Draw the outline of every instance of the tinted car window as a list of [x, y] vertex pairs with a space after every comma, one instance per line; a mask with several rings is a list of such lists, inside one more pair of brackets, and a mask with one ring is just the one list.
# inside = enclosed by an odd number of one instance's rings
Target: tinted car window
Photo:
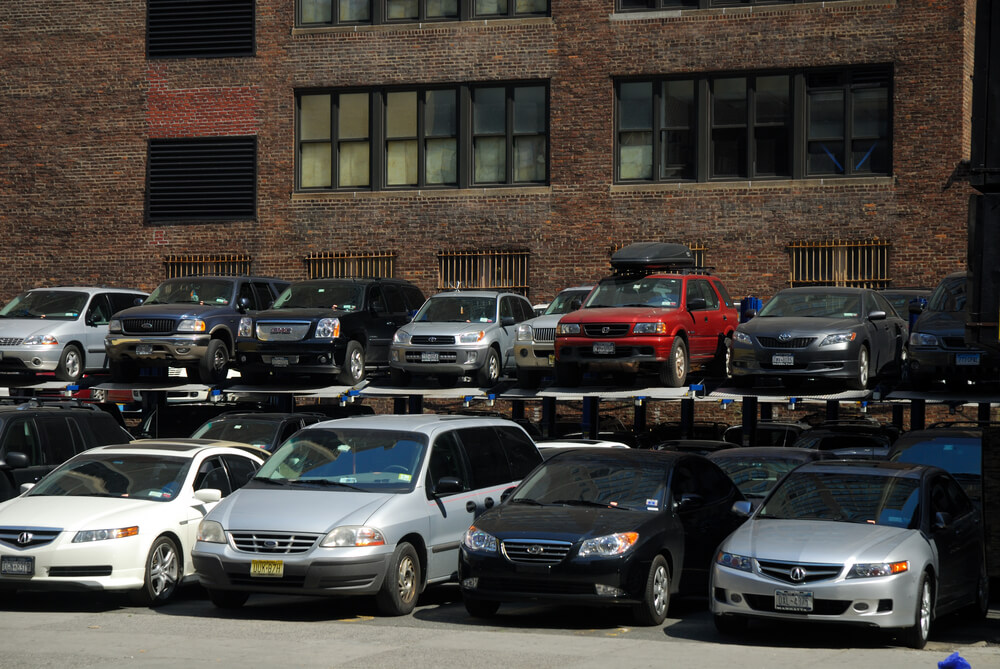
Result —
[[132, 437], [125, 429], [118, 424], [112, 416], [101, 413], [95, 413], [95, 416], [84, 421], [80, 426], [84, 433], [89, 433], [93, 438], [93, 443], [103, 445], [130, 441]]
[[217, 458], [209, 458], [204, 461], [200, 467], [194, 482], [194, 490], [209, 489], [217, 489], [221, 491], [223, 498], [232, 492], [232, 487], [221, 459]]
[[969, 438], [937, 439], [905, 445], [896, 444], [890, 459], [894, 461], [933, 465], [954, 474], [967, 474], [982, 475], [982, 451], [980, 438]]
[[4, 434], [4, 440], [0, 453], [19, 452], [23, 453], [28, 457], [29, 465], [40, 465], [41, 461], [38, 446], [38, 435], [32, 421], [24, 419], [10, 421]]
[[876, 310], [884, 311], [889, 315], [896, 313], [894, 308], [891, 303], [878, 293], [872, 293], [872, 296], [875, 302], [875, 306]]
[[273, 302], [276, 295], [276, 287], [272, 287], [272, 285], [265, 282], [254, 282], [253, 285], [256, 295], [258, 305], [256, 309], [261, 310], [269, 308]]
[[94, 296], [89, 307], [87, 316], [88, 324], [95, 325], [107, 325], [110, 319], [112, 312], [112, 308], [106, 295], [99, 294]]
[[643, 509], [656, 510], [663, 508], [663, 498], [666, 485], [666, 473], [663, 468], [625, 464], [615, 459], [578, 461], [570, 455], [562, 457], [558, 456], [548, 461], [525, 480], [511, 499], [515, 504], [517, 500], [532, 500], [544, 504], [571, 504], [575, 502], [596, 503], [626, 509], [639, 510]]
[[934, 291], [928, 301], [928, 309], [932, 311], [947, 312], [959, 312], [964, 311], [966, 304], [966, 280], [963, 276], [944, 279]]
[[469, 477], [466, 472], [462, 454], [462, 448], [454, 431], [450, 431], [437, 436], [431, 451], [426, 484], [429, 491], [434, 489], [436, 483], [444, 477], [455, 477], [462, 485], [463, 490], [468, 490]]
[[254, 475], [258, 468], [256, 463], [248, 458], [230, 454], [221, 455], [223, 461], [228, 469], [233, 489], [236, 489], [246, 484]]
[[384, 284], [382, 288], [386, 306], [389, 312], [396, 314], [405, 313], [407, 310], [403, 297], [399, 287], [391, 284]]
[[474, 428], [465, 428], [458, 431], [471, 468], [471, 488], [476, 489], [499, 485], [515, 480], [511, 475], [510, 466], [498, 435], [492, 427], [478, 427]]
[[417, 310], [422, 306], [425, 300], [423, 293], [419, 289], [414, 286], [403, 286], [402, 289], [406, 303], [407, 311], [415, 312]]
[[[57, 465], [67, 460], [75, 454], [74, 441], [74, 432], [69, 420], [65, 417], [37, 417], [36, 421], [41, 445], [42, 464]], [[80, 443], [78, 438], [75, 443]]]
[[142, 299], [142, 295], [122, 293], [110, 293], [108, 296], [110, 300], [113, 314], [136, 305], [137, 298], [141, 303]]
[[718, 309], [719, 305], [719, 301], [718, 297], [707, 280], [693, 280], [689, 285], [693, 285], [695, 289], [694, 295], [703, 297], [706, 301], [706, 305], [708, 309]]
[[533, 468], [539, 464], [542, 460], [535, 445], [527, 435], [519, 430], [507, 427], [499, 427], [497, 429], [508, 459], [513, 480], [523, 479]]
[[712, 284], [716, 289], [721, 297], [723, 301], [726, 306], [731, 308], [735, 306], [735, 304], [732, 298], [729, 294], [722, 283], [718, 281], [713, 281]]

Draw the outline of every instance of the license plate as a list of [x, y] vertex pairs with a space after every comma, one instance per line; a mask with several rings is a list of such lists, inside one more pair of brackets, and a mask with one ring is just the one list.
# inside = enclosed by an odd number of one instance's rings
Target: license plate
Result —
[[772, 364], [778, 366], [789, 366], [794, 365], [794, 355], [790, 354], [772, 354]]
[[592, 350], [595, 355], [609, 355], [615, 353], [615, 342], [597, 342], [593, 344]]
[[548, 364], [550, 367], [554, 367], [555, 363], [555, 355], [553, 354], [549, 354], [547, 360], [548, 360]]
[[0, 559], [0, 574], [7, 575], [18, 575], [29, 576], [34, 575], [34, 557], [28, 556], [2, 556]]
[[287, 357], [281, 356], [273, 356], [271, 359], [271, 364], [276, 367], [288, 367], [289, 361]]
[[421, 362], [430, 362], [435, 363], [439, 361], [439, 352], [421, 352], [420, 358]]
[[809, 591], [776, 590], [774, 594], [775, 595], [774, 606], [775, 610], [787, 611], [810, 612], [813, 610], [813, 593]]
[[137, 355], [149, 355], [153, 353], [153, 348], [151, 344], [137, 344], [135, 350]]
[[980, 363], [980, 353], [964, 353], [962, 354], [956, 354], [955, 359], [955, 365], [972, 366], [978, 366]]
[[279, 578], [283, 576], [283, 560], [251, 560], [250, 576], [254, 577]]

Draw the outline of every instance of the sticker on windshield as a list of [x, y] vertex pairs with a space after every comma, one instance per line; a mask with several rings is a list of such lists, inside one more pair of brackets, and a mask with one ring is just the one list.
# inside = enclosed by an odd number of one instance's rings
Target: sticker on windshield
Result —
[[412, 479], [412, 475], [408, 474], [400, 473], [398, 475], [398, 480], [406, 482], [410, 482]]
[[659, 500], [654, 498], [647, 498], [646, 503], [647, 510], [653, 511], [657, 510], [659, 504]]

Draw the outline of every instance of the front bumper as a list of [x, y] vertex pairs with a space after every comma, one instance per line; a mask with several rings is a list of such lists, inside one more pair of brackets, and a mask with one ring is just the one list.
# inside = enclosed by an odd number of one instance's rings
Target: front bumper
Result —
[[574, 336], [558, 338], [555, 344], [556, 358], [560, 363], [576, 364], [589, 368], [602, 368], [606, 369], [623, 368], [635, 369], [642, 366], [657, 366], [667, 361], [673, 345], [674, 336], [631, 335], [627, 337], [604, 339]]
[[332, 341], [267, 344], [241, 341], [237, 343], [237, 367], [242, 371], [252, 372], [280, 371], [285, 370], [303, 373], [330, 374], [340, 374], [346, 353], [347, 340], [340, 339]]
[[858, 376], [858, 352], [841, 345], [834, 345], [820, 349], [777, 349], [765, 348], [757, 344], [734, 343], [731, 358], [733, 376], [815, 376], [852, 379]]
[[392, 344], [389, 355], [389, 367], [400, 369], [415, 375], [434, 375], [438, 374], [459, 375], [469, 375], [480, 369], [485, 362], [489, 345], [481, 342], [474, 345], [423, 346]]
[[10, 371], [40, 372], [45, 371], [53, 371], [57, 368], [63, 349], [63, 345], [38, 345], [36, 346], [23, 346], [18, 348], [4, 347], [0, 348], [0, 369]]
[[109, 590], [131, 590], [140, 588], [144, 582], [145, 572], [144, 563], [149, 546], [137, 537], [131, 537], [95, 542], [72, 544], [72, 533], [63, 533], [52, 542], [43, 546], [21, 550], [0, 549], [0, 560], [3, 556], [34, 557], [33, 575], [0, 575], [0, 587], [38, 591]]
[[176, 335], [157, 337], [141, 337], [122, 335], [108, 335], [105, 339], [105, 350], [109, 358], [115, 360], [130, 359], [150, 366], [165, 365], [172, 363], [196, 363], [205, 357], [211, 336], [207, 334]]
[[515, 361], [518, 368], [536, 371], [545, 371], [554, 369], [555, 359], [555, 353], [554, 342], [528, 342], [516, 342], [514, 348]]
[[949, 379], [978, 380], [1000, 380], [1000, 360], [985, 351], [977, 349], [947, 349], [936, 347], [924, 347], [912, 346], [907, 348], [909, 372], [912, 378], [927, 380]]

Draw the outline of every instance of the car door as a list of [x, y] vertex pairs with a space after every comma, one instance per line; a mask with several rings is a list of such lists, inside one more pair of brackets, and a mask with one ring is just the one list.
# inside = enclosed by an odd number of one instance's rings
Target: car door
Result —
[[517, 298], [507, 295], [501, 297], [499, 307], [498, 332], [498, 342], [500, 346], [502, 368], [509, 368], [514, 366], [514, 345], [517, 323], [523, 320], [521, 311], [515, 302]]
[[[687, 280], [685, 305], [690, 319], [690, 326], [688, 330], [689, 352], [692, 359], [701, 359], [714, 356], [719, 342], [719, 333], [724, 332], [725, 326], [722, 319], [724, 315], [720, 307], [720, 299], [707, 279], [691, 277]], [[700, 298], [706, 302], [704, 308], [696, 309], [691, 309], [692, 300]]]
[[363, 316], [367, 332], [366, 363], [383, 366], [388, 363], [388, 352], [394, 333], [401, 323], [405, 314], [405, 308], [401, 294], [388, 284], [373, 284], [368, 286], [366, 301], [368, 312]]
[[[427, 496], [429, 526], [428, 549], [428, 579], [435, 579], [449, 576], [457, 570], [459, 545], [461, 537], [472, 523], [478, 509], [474, 494], [471, 490], [471, 479], [463, 448], [455, 430], [450, 430], [436, 435], [430, 447], [425, 485]], [[437, 493], [438, 484], [445, 478], [453, 478], [458, 481], [460, 490], [443, 493]]]
[[[975, 591], [980, 566], [982, 529], [979, 514], [956, 482], [946, 475], [938, 475], [931, 479], [929, 487], [930, 536], [937, 549], [939, 562], [937, 592], [938, 606], [943, 608], [962, 603], [968, 603], [968, 593]], [[942, 526], [936, 525], [937, 513], [942, 514], [947, 522]]]
[[33, 419], [29, 417], [17, 417], [6, 421], [3, 427], [0, 446], [0, 459], [6, 459], [7, 454], [14, 452], [24, 453], [28, 460], [28, 467], [8, 470], [14, 487], [13, 496], [19, 494], [19, 486], [25, 483], [34, 483], [51, 468], [45, 466], [41, 455], [38, 432]]
[[901, 352], [908, 334], [902, 320], [896, 317], [893, 307], [882, 295], [875, 291], [870, 291], [869, 296], [872, 302], [871, 310], [885, 311], [887, 315], [885, 319], [871, 322], [878, 332], [878, 351], [872, 351], [873, 365], [878, 365], [871, 371], [876, 372], [887, 365], [901, 359]]
[[105, 338], [110, 319], [114, 312], [112, 304], [107, 293], [97, 293], [92, 296], [83, 318], [83, 336], [85, 349], [85, 368], [90, 369], [101, 368], [105, 367]]

